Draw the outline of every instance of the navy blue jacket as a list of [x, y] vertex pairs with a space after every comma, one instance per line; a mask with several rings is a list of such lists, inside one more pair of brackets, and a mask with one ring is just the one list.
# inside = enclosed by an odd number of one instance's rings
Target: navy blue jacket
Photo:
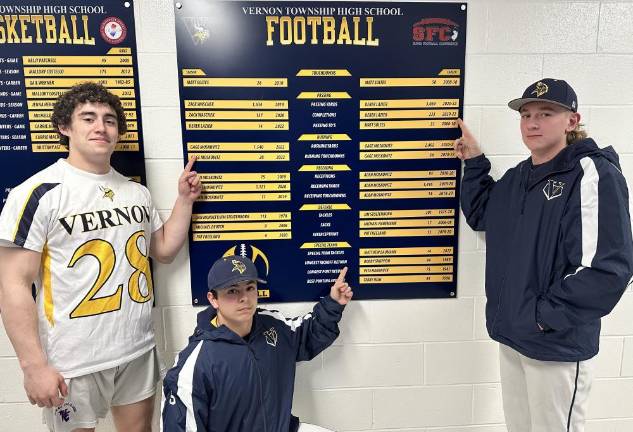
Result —
[[[486, 231], [486, 325], [491, 338], [515, 349], [527, 357], [547, 361], [579, 361], [588, 359], [597, 354], [599, 348], [600, 318], [612, 310], [625, 290], [633, 273], [633, 248], [626, 183], [621, 171], [617, 155], [611, 147], [600, 150], [592, 139], [586, 139], [568, 146], [549, 162], [533, 167], [529, 158], [508, 171], [496, 183], [489, 175], [490, 163], [484, 155], [466, 160], [461, 193], [461, 205], [468, 224], [475, 230]], [[537, 322], [545, 329], [540, 331]]]
[[173, 368], [169, 370], [164, 380], [164, 403], [162, 415], [163, 430], [169, 432], [187, 431], [210, 432], [289, 432], [291, 425], [291, 413], [295, 376], [296, 362], [311, 359], [333, 343], [339, 333], [338, 324], [344, 308], [327, 295], [314, 307], [312, 312], [302, 317], [286, 319], [277, 311], [257, 308], [248, 342], [225, 326], [214, 327], [210, 322], [217, 316], [214, 307], [209, 307], [198, 314], [198, 325], [187, 346], [179, 355]]

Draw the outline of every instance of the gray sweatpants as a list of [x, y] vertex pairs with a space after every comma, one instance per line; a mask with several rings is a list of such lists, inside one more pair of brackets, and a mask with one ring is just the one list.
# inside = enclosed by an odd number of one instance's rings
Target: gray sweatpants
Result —
[[584, 425], [587, 406], [587, 401], [593, 378], [593, 359], [577, 362], [555, 362], [535, 360], [524, 356], [506, 345], [500, 343], [500, 368], [504, 413], [508, 432], [584, 432]]
[[302, 423], [301, 422], [298, 432], [334, 432], [332, 431], [312, 424]]

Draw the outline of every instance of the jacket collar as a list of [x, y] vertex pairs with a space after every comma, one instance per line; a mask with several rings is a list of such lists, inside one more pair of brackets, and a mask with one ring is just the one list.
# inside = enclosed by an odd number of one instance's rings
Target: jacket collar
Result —
[[[573, 169], [581, 158], [591, 155], [599, 155], [605, 157], [619, 169], [618, 157], [612, 147], [608, 147], [604, 149], [599, 148], [593, 139], [589, 138], [568, 145], [562, 150], [551, 160], [535, 167], [535, 175], [530, 176], [528, 185], [528, 189], [533, 187], [544, 179], [554, 174], [569, 171]], [[527, 158], [521, 165], [521, 169], [527, 177], [532, 166], [531, 158]]]
[[[209, 306], [197, 314], [197, 326], [190, 338], [190, 342], [198, 340], [221, 340], [232, 343], [243, 344], [247, 343], [243, 338], [224, 325], [217, 326], [217, 312], [214, 307]], [[251, 338], [248, 340], [252, 340], [254, 335], [261, 333], [263, 325], [258, 317], [259, 308], [257, 308], [253, 318], [253, 322], [251, 330]]]

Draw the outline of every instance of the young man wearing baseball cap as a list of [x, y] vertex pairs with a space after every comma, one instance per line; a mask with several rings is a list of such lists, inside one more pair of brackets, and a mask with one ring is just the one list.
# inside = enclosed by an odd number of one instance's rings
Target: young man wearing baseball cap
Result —
[[311, 359], [333, 343], [339, 333], [338, 325], [345, 305], [351, 300], [353, 293], [345, 281], [346, 267], [342, 270], [332, 286], [329, 295], [316, 304], [312, 312], [302, 317], [286, 319], [277, 311], [257, 308], [258, 283], [266, 283], [258, 274], [255, 265], [247, 258], [240, 256], [227, 256], [215, 261], [208, 274], [208, 300], [212, 305], [197, 315], [197, 326], [186, 347], [179, 355], [164, 380], [164, 403], [162, 415], [163, 430], [172, 432], [187, 431], [257, 432], [325, 431], [313, 425], [301, 424], [291, 414], [296, 362]]
[[460, 203], [468, 223], [474, 230], [486, 231], [486, 323], [489, 336], [500, 343], [500, 371], [505, 418], [509, 432], [583, 431], [587, 400], [592, 380], [592, 358], [599, 352], [600, 318], [611, 312], [625, 290], [633, 273], [633, 246], [628, 205], [628, 189], [613, 147], [599, 148], [580, 126], [576, 93], [566, 81], [546, 78], [530, 85], [520, 98], [509, 101], [509, 107], [520, 113], [520, 127], [523, 141], [532, 156], [506, 172], [497, 182], [489, 176], [491, 166], [474, 137], [462, 121], [458, 120], [463, 135], [455, 141], [455, 155], [465, 162]]

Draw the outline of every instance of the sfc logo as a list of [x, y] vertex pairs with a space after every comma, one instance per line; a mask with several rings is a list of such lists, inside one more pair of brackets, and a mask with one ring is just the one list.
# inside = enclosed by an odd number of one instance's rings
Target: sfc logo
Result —
[[124, 41], [127, 34], [127, 28], [124, 22], [120, 19], [116, 17], [108, 17], [103, 20], [100, 26], [100, 33], [104, 41], [112, 45], [117, 45]]
[[459, 35], [459, 25], [451, 20], [443, 18], [425, 18], [415, 23], [412, 28], [412, 45], [433, 46], [457, 46]]

